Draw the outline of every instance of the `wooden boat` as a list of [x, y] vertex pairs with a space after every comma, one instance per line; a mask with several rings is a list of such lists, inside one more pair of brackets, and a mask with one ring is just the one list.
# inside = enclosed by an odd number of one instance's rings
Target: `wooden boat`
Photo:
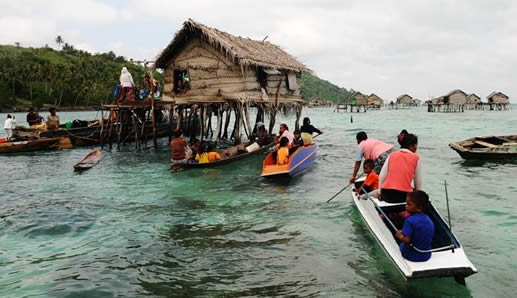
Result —
[[299, 147], [294, 153], [289, 156], [289, 163], [285, 165], [277, 165], [272, 153], [269, 153], [265, 160], [263, 162], [263, 166], [262, 177], [278, 177], [280, 176], [291, 177], [301, 173], [301, 172], [307, 168], [314, 162], [318, 148], [318, 144], [311, 144], [311, 145]]
[[171, 171], [174, 172], [181, 171], [186, 169], [201, 168], [206, 168], [215, 167], [223, 165], [230, 163], [234, 161], [241, 160], [253, 155], [262, 153], [266, 151], [274, 146], [275, 142], [272, 142], [268, 144], [261, 147], [254, 151], [248, 152], [246, 151], [246, 147], [250, 146], [253, 143], [245, 143], [234, 146], [224, 149], [220, 151], [221, 159], [217, 161], [208, 163], [177, 164], [171, 165]]
[[435, 226], [435, 233], [432, 242], [432, 254], [430, 260], [423, 262], [412, 262], [402, 257], [398, 243], [394, 236], [393, 228], [381, 215], [385, 218], [389, 212], [397, 212], [405, 210], [405, 203], [388, 203], [371, 197], [367, 199], [359, 199], [353, 190], [352, 193], [353, 200], [366, 224], [382, 248], [403, 276], [407, 279], [413, 279], [433, 277], [454, 277], [459, 283], [464, 283], [464, 278], [473, 274], [477, 273], [477, 270], [467, 257], [462, 246], [438, 212], [431, 203], [426, 213], [431, 219]]
[[69, 138], [57, 137], [59, 138], [43, 138], [32, 140], [21, 141], [5, 142], [0, 143], [0, 153], [13, 153], [30, 152], [48, 150], [68, 149], [71, 148], [71, 144]]
[[457, 142], [451, 143], [448, 145], [459, 154], [463, 159], [500, 159], [517, 158], [517, 135], [510, 135], [508, 136], [486, 136], [476, 137]]
[[91, 168], [97, 165], [102, 157], [102, 153], [98, 150], [94, 150], [90, 152], [83, 158], [83, 159], [76, 164], [74, 166], [74, 170], [77, 171], [83, 171]]

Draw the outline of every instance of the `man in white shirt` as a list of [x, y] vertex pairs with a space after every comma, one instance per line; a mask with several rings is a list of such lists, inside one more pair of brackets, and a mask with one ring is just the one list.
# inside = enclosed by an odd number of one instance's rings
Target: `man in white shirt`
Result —
[[10, 140], [12, 137], [12, 131], [16, 123], [15, 116], [12, 116], [9, 114], [8, 113], [7, 118], [4, 123], [4, 130], [6, 131], [7, 137], [7, 141], [11, 141]]

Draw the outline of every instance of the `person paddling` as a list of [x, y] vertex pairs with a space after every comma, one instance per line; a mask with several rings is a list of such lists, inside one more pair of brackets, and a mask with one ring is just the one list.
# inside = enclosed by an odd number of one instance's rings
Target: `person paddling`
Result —
[[406, 201], [407, 194], [415, 189], [416, 190], [421, 190], [422, 184], [422, 178], [420, 166], [419, 157], [416, 153], [418, 146], [418, 139], [416, 135], [412, 134], [405, 134], [401, 142], [403, 148], [394, 152], [389, 155], [379, 175], [379, 181], [381, 200], [391, 203], [401, 203]]
[[379, 140], [375, 139], [369, 139], [366, 132], [362, 131], [356, 134], [356, 138], [358, 145], [356, 152], [356, 160], [354, 168], [353, 174], [349, 181], [351, 183], [355, 182], [357, 174], [360, 168], [361, 164], [363, 158], [372, 160], [376, 163], [373, 170], [379, 174], [386, 160], [390, 153], [394, 152], [393, 145], [385, 143]]
[[300, 129], [301, 135], [301, 137], [303, 140], [304, 145], [308, 145], [312, 144], [312, 134], [315, 132], [319, 134], [323, 133], [318, 129], [311, 125], [310, 120], [307, 116], [303, 120], [303, 124]]

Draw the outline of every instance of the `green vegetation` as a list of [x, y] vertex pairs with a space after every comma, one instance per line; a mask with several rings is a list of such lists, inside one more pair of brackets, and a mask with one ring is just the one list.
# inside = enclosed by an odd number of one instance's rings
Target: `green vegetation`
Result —
[[352, 89], [348, 90], [346, 88], [342, 88], [329, 82], [330, 81], [323, 80], [314, 75], [307, 73], [302, 73], [302, 87], [301, 92], [302, 98], [306, 101], [310, 101], [315, 98], [319, 97], [335, 103], [344, 103], [355, 92]]
[[[18, 46], [0, 45], [0, 108], [24, 107], [33, 106], [40, 107], [46, 104], [57, 106], [97, 105], [111, 102], [113, 98], [113, 90], [118, 81], [121, 68], [125, 65], [132, 74], [137, 86], [143, 83], [144, 68], [139, 65], [126, 61], [124, 57], [118, 56], [111, 51], [107, 53], [93, 54], [74, 48], [74, 46], [64, 42], [61, 36], [57, 36], [55, 42], [62, 50], [56, 50], [47, 46], [40, 48], [25, 48]], [[303, 73], [301, 94], [303, 99], [307, 101], [320, 97], [335, 103], [343, 103], [354, 91], [342, 88], [311, 74]], [[159, 73], [153, 74], [160, 82], [163, 76]]]
[[[126, 66], [131, 73], [137, 87], [143, 82], [144, 67], [127, 61], [123, 57], [115, 55], [112, 51], [100, 54], [91, 54], [85, 51], [76, 49], [58, 36], [55, 41], [62, 49], [58, 51], [47, 46], [40, 48], [23, 48], [18, 46], [0, 45], [0, 108], [19, 106], [27, 107], [31, 105], [40, 107], [44, 104], [59, 106], [96, 105], [112, 102], [113, 97], [113, 90], [118, 81], [122, 67]], [[155, 73], [155, 77], [161, 81], [161, 74]]]

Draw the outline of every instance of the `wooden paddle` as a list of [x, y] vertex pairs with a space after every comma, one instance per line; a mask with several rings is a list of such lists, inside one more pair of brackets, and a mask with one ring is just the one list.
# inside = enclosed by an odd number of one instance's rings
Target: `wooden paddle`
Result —
[[[338, 192], [332, 197], [328, 200], [327, 199], [327, 203], [328, 203], [332, 200], [337, 196], [351, 185], [355, 183], [355, 181], [346, 186]], [[357, 182], [357, 179], [361, 178], [364, 174], [364, 173], [360, 175], [356, 180]]]

